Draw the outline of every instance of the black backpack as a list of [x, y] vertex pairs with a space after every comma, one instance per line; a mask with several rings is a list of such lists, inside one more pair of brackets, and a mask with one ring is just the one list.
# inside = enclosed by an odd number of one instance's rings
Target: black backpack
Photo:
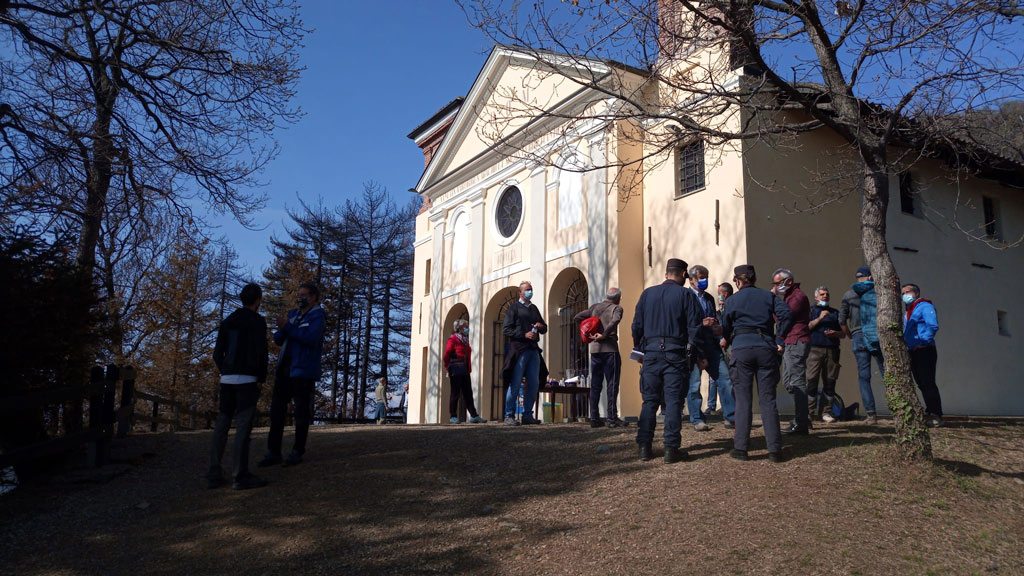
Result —
[[851, 406], [846, 406], [842, 398], [838, 393], [834, 393], [830, 411], [831, 415], [838, 421], [848, 421], [857, 419], [859, 415], [859, 403], [854, 402]]

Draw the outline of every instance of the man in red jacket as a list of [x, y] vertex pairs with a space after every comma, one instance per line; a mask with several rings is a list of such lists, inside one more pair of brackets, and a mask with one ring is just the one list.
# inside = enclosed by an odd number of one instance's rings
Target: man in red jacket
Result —
[[809, 313], [810, 309], [809, 301], [806, 295], [800, 288], [800, 283], [795, 283], [793, 274], [789, 269], [781, 268], [773, 273], [773, 292], [784, 299], [791, 312], [792, 321], [791, 328], [785, 333], [777, 333], [776, 338], [779, 352], [783, 355], [782, 381], [787, 391], [793, 395], [795, 404], [795, 418], [789, 427], [781, 430], [783, 434], [808, 435], [810, 426], [806, 381], [806, 364], [810, 351]]

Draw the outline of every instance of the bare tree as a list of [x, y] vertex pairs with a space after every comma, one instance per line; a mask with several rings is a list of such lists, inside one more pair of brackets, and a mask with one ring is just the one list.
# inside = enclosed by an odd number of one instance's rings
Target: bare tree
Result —
[[513, 45], [534, 57], [536, 77], [558, 74], [595, 94], [592, 104], [581, 111], [552, 112], [528, 97], [529, 90], [505, 89], [480, 135], [502, 153], [548, 163], [551, 159], [532, 153], [529, 138], [509, 139], [507, 129], [539, 116], [560, 117], [563, 135], [577, 134], [588, 121], [618, 122], [633, 127], [623, 135], [643, 147], [643, 157], [618, 165], [613, 154], [604, 168], [615, 166], [621, 176], [642, 175], [644, 168], [665, 159], [672, 149], [700, 137], [709, 149], [718, 151], [739, 141], [757, 142], [776, 147], [797, 146], [799, 135], [827, 128], [847, 144], [846, 156], [817, 177], [821, 188], [814, 199], [799, 207], [809, 211], [849, 194], [861, 196], [860, 228], [863, 251], [878, 286], [878, 325], [887, 368], [885, 386], [900, 448], [908, 458], [930, 458], [931, 444], [910, 374], [908, 353], [901, 334], [900, 283], [885, 240], [890, 177], [924, 158], [940, 158], [951, 163], [954, 179], [980, 173], [1019, 186], [1024, 185], [1020, 164], [984, 145], [984, 140], [968, 137], [979, 132], [972, 112], [998, 107], [1021, 94], [1024, 54], [1020, 50], [1020, 1], [901, 0], [855, 1], [755, 0], [637, 0], [522, 3], [514, 0], [457, 0], [473, 23], [498, 43]]
[[245, 224], [250, 213], [261, 206], [262, 198], [250, 192], [259, 171], [275, 155], [276, 147], [265, 138], [281, 123], [294, 121], [299, 113], [288, 105], [299, 77], [298, 50], [305, 32], [294, 0], [123, 0], [96, 2], [53, 0], [46, 3], [6, 1], [0, 13], [0, 183], [5, 210], [26, 209], [36, 218], [48, 218], [78, 230], [78, 265], [93, 270], [112, 193], [188, 213], [202, 201], [212, 212], [232, 214]]

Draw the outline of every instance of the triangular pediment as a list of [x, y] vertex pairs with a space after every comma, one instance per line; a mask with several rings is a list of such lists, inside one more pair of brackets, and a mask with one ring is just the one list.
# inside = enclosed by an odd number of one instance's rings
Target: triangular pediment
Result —
[[534, 54], [513, 48], [498, 46], [493, 50], [473, 85], [455, 119], [416, 187], [417, 191], [430, 195], [431, 188], [450, 174], [489, 154], [500, 154], [496, 149], [498, 144], [523, 133], [524, 129], [568, 102], [585, 97], [596, 77], [607, 75], [612, 68], [604, 62], [570, 57], [546, 56], [540, 59]]

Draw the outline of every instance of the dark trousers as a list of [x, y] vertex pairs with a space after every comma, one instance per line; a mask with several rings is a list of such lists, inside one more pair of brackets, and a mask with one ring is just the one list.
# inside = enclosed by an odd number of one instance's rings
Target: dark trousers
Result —
[[776, 391], [780, 378], [778, 357], [775, 350], [760, 347], [732, 350], [730, 362], [730, 376], [732, 381], [736, 407], [735, 418], [734, 449], [748, 451], [749, 441], [752, 422], [752, 398], [753, 384], [756, 376], [763, 426], [768, 452], [777, 452], [781, 450], [781, 435], [776, 400]]
[[621, 357], [619, 351], [611, 352], [591, 353], [591, 362], [590, 418], [595, 421], [600, 418], [599, 409], [599, 403], [601, 394], [605, 381], [607, 381], [607, 420], [612, 421], [618, 420], [617, 399], [619, 388], [621, 365]]
[[221, 463], [225, 449], [232, 418], [236, 420], [236, 431], [232, 471], [235, 479], [248, 474], [249, 453], [251, 432], [255, 418], [257, 402], [260, 394], [260, 385], [256, 382], [244, 384], [220, 384], [219, 409], [213, 434], [210, 452], [210, 475], [222, 475]]
[[470, 376], [467, 372], [467, 374], [455, 376], [450, 376], [451, 392], [449, 400], [449, 410], [451, 418], [458, 418], [458, 403], [460, 396], [463, 400], [467, 411], [472, 418], [478, 416], [474, 403]]
[[936, 381], [937, 349], [932, 345], [910, 351], [912, 373], [924, 399], [926, 412], [941, 417], [943, 414], [940, 395]]
[[270, 429], [267, 442], [268, 454], [281, 455], [284, 424], [289, 401], [294, 401], [294, 412], [295, 434], [293, 451], [300, 455], [304, 454], [308, 433], [312, 418], [312, 404], [315, 381], [312, 379], [285, 377], [278, 375], [274, 384], [270, 414]]
[[678, 448], [681, 444], [681, 429], [683, 396], [688, 387], [689, 373], [685, 354], [681, 352], [656, 350], [646, 352], [641, 370], [641, 382], [642, 407], [638, 425], [638, 431], [636, 440], [638, 444], [650, 444], [653, 439], [658, 408], [663, 404], [664, 423], [664, 446]]

